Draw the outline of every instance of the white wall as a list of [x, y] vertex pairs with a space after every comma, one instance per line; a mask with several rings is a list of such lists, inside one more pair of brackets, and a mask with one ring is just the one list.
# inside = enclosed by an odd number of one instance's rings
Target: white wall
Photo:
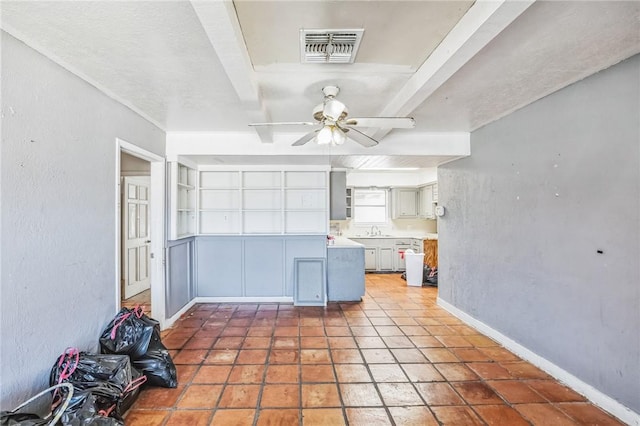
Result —
[[115, 192], [116, 136], [160, 155], [164, 154], [165, 135], [162, 131], [125, 107], [2, 31], [1, 35], [2, 75], [1, 216], [0, 263], [0, 370], [1, 384], [0, 407], [8, 410], [48, 385], [49, 371], [57, 356], [68, 346], [76, 346], [83, 350], [96, 350], [99, 333], [116, 311], [115, 300]]
[[[405, 237], [420, 237], [426, 234], [437, 233], [437, 224], [436, 220], [413, 219], [399, 219], [395, 220], [390, 220], [388, 224], [378, 226], [381, 234]], [[371, 230], [371, 225], [367, 226], [357, 226], [353, 220], [343, 220], [339, 221], [331, 221], [332, 228], [335, 224], [339, 225], [341, 234], [348, 237], [353, 237], [357, 235], [366, 235], [367, 231]]]
[[[572, 383], [620, 415], [627, 413], [618, 403], [640, 413], [640, 56], [636, 56], [551, 95], [473, 133], [471, 157], [441, 166], [438, 170], [440, 203], [448, 209], [439, 223], [439, 297], [572, 375], [584, 384]], [[640, 425], [640, 416], [629, 414], [625, 420]]]
[[352, 170], [347, 172], [347, 186], [352, 187], [363, 187], [378, 186], [380, 187], [401, 186], [413, 187], [437, 181], [437, 168], [424, 168], [422, 169], [407, 171], [366, 171]]

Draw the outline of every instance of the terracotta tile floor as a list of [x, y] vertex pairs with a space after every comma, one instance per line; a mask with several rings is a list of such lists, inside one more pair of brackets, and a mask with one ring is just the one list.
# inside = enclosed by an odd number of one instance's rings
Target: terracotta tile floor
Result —
[[128, 426], [179, 425], [385, 425], [617, 425], [621, 424], [574, 392], [466, 325], [436, 305], [437, 289], [408, 287], [397, 275], [367, 274], [367, 294], [362, 303], [330, 304], [326, 309], [278, 304], [202, 304], [194, 306], [162, 340], [172, 352], [179, 374], [178, 389], [146, 388], [125, 418]]
[[150, 290], [146, 290], [136, 295], [135, 295], [128, 299], [121, 299], [121, 307], [133, 308], [137, 305], [144, 306], [146, 312], [151, 312], [151, 297]]

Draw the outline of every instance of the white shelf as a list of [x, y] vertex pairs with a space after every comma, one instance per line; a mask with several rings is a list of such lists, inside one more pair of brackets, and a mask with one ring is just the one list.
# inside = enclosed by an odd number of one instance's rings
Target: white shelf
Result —
[[177, 162], [168, 163], [171, 183], [169, 200], [170, 204], [170, 239], [176, 239], [194, 235], [196, 234], [196, 171], [183, 164]]
[[199, 172], [198, 206], [197, 210], [199, 234], [249, 234], [326, 233], [327, 223], [327, 190], [328, 176], [326, 171], [271, 170], [216, 170], [206, 169]]

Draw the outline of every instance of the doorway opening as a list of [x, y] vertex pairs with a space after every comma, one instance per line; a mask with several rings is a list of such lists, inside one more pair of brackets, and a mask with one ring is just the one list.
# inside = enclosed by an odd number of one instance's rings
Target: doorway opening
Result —
[[121, 152], [120, 162], [121, 214], [121, 300], [120, 307], [132, 308], [139, 305], [147, 312], [151, 312], [151, 302], [150, 271], [151, 257], [150, 245], [151, 241], [150, 228], [150, 162], [139, 158], [125, 152]]
[[164, 220], [165, 162], [164, 158], [117, 138], [116, 148], [116, 206], [116, 306], [117, 310], [123, 307], [131, 308], [137, 305], [143, 306], [146, 313], [158, 320], [162, 328], [165, 322], [164, 307], [164, 269], [163, 265], [164, 251]]

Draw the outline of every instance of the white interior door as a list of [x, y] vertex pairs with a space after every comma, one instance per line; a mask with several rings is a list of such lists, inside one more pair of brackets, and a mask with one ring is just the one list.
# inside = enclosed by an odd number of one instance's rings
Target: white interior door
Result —
[[147, 178], [141, 177], [123, 177], [123, 183], [122, 238], [123, 245], [122, 262], [122, 290], [123, 298], [127, 299], [145, 290], [150, 288], [150, 263], [149, 210], [149, 182]]

